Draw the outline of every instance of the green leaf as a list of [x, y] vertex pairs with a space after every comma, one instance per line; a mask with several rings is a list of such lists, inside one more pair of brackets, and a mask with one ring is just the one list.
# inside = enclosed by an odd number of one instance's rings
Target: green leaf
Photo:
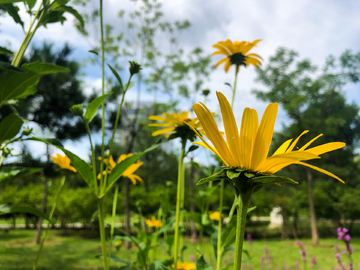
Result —
[[0, 167], [0, 182], [11, 179], [17, 177], [22, 177], [33, 174], [39, 172], [43, 170], [42, 168], [31, 168], [15, 166], [4, 166]]
[[133, 81], [130, 82], [125, 84], [124, 89], [124, 90], [128, 90], [133, 87], [134, 83]]
[[89, 50], [88, 52], [92, 53], [98, 56], [99, 56], [98, 52], [97, 52], [94, 50]]
[[66, 6], [62, 5], [58, 7], [53, 10], [67, 12], [72, 14], [80, 23], [82, 28], [84, 28], [85, 24], [83, 19], [81, 15], [78, 12], [78, 11], [73, 8], [69, 6]]
[[23, 70], [14, 66], [9, 63], [2, 61], [0, 61], [0, 69], [5, 70], [7, 70], [20, 73], [25, 73], [27, 72]]
[[[19, 7], [15, 6], [12, 4], [4, 4], [3, 6], [7, 11], [10, 16], [14, 19], [14, 21], [22, 26], [23, 29], [24, 25], [24, 24], [20, 17], [18, 11], [19, 13]], [[2, 4], [1, 1], [0, 4]]]
[[247, 214], [248, 214], [253, 211], [257, 208], [257, 206], [253, 206], [253, 207], [247, 209]]
[[38, 0], [26, 0], [26, 2], [30, 10], [32, 10], [32, 9], [35, 5], [37, 1]]
[[230, 263], [232, 264], [227, 265], [220, 270], [229, 270], [234, 268], [234, 263]]
[[168, 268], [164, 265], [162, 261], [158, 260], [156, 260], [150, 264], [149, 269], [150, 270], [167, 270]]
[[[111, 254], [110, 256], [110, 260], [114, 262], [126, 264], [126, 265], [130, 265], [131, 263], [127, 261], [121, 259], [114, 254]], [[102, 254], [99, 254], [95, 257], [101, 260], [103, 259], [103, 258]]]
[[33, 72], [40, 75], [44, 75], [62, 72], [64, 73], [66, 72], [70, 72], [70, 69], [66, 68], [60, 66], [47, 63], [39, 62], [32, 62], [34, 63], [30, 63], [22, 65], [21, 68], [25, 69], [25, 70]]
[[201, 256], [196, 262], [196, 270], [212, 270], [212, 268], [205, 260], [203, 256]]
[[0, 0], [0, 5], [14, 3], [19, 2], [23, 2], [26, 0]]
[[248, 181], [254, 182], [252, 183], [267, 184], [284, 183], [288, 183], [297, 184], [299, 183], [287, 177], [281, 176], [272, 175], [270, 176], [263, 176], [252, 178]]
[[76, 169], [77, 171], [82, 177], [89, 186], [89, 187], [93, 188], [94, 186], [94, 176], [91, 167], [83, 160], [79, 157], [63, 147], [60, 141], [56, 139], [50, 139], [42, 138], [32, 137], [25, 140], [28, 140], [37, 141], [54, 146], [59, 149], [63, 151], [66, 156], [71, 160], [72, 164]]
[[42, 19], [40, 23], [41, 26], [42, 24], [45, 28], [49, 23], [55, 23], [60, 22], [62, 25], [65, 20], [66, 22], [66, 18], [63, 15], [63, 13], [66, 11], [55, 10], [51, 10], [53, 11], [49, 11]]
[[200, 185], [208, 182], [214, 181], [221, 180], [226, 178], [225, 171], [227, 170], [223, 169], [222, 170], [206, 178], [200, 179], [197, 183], [196, 185]]
[[84, 120], [86, 124], [89, 124], [95, 116], [98, 109], [105, 99], [111, 95], [113, 94], [111, 92], [110, 94], [106, 94], [95, 99], [88, 105], [84, 116]]
[[235, 251], [235, 248], [232, 246], [227, 246], [222, 252], [222, 256], [223, 256], [229, 251]]
[[16, 114], [11, 114], [6, 117], [0, 122], [0, 144], [1, 144], [6, 140], [7, 140], [11, 139], [17, 135], [20, 130], [23, 123], [23, 120]]
[[5, 254], [5, 255], [9, 254], [18, 255], [24, 255], [24, 254], [19, 252], [13, 251], [3, 250], [2, 252], [0, 249], [0, 254]]
[[137, 154], [135, 154], [127, 158], [116, 165], [109, 176], [108, 182], [104, 195], [110, 190], [112, 186], [121, 176], [125, 171], [127, 169], [137, 160], [144, 154], [155, 149], [156, 148], [161, 144], [161, 141], [158, 141], [158, 142], [148, 148], [144, 151]]
[[15, 213], [26, 213], [35, 215], [42, 218], [46, 220], [48, 220], [48, 217], [44, 213], [37, 209], [32, 207], [20, 206], [11, 206], [3, 204], [1, 205], [0, 206], [0, 215]]
[[0, 46], [0, 54], [6, 54], [13, 55], [13, 52], [9, 50], [6, 48]]
[[120, 85], [122, 90], [124, 90], [122, 81], [119, 75], [115, 69], [111, 66], [108, 64], [109, 67], [112, 72], [118, 81]]
[[233, 217], [229, 222], [226, 227], [223, 231], [222, 234], [222, 241], [221, 246], [223, 250], [227, 247], [231, 245], [232, 245], [235, 240], [236, 234], [236, 217]]
[[231, 171], [233, 170], [227, 170], [226, 173], [228, 178], [231, 179], [237, 178], [241, 173], [242, 172]]
[[192, 147], [191, 145], [185, 155], [185, 156], [189, 153], [193, 151], [194, 151], [200, 147], [197, 145], [192, 145]]

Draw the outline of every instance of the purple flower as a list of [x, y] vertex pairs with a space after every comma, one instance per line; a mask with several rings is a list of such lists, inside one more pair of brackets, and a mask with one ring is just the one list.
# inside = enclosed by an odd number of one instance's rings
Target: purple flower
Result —
[[306, 261], [306, 257], [302, 256], [301, 259], [302, 261]]
[[345, 241], [349, 242], [351, 238], [349, 234], [346, 234], [344, 238]]
[[194, 262], [196, 261], [196, 259], [194, 255], [190, 255], [190, 260]]
[[308, 252], [304, 250], [300, 250], [300, 254], [303, 256], [307, 256], [306, 255]]
[[295, 265], [297, 270], [300, 270], [299, 262], [297, 261], [296, 260]]
[[266, 258], [264, 254], [261, 258], [261, 268], [264, 269], [265, 269], [265, 260]]
[[349, 263], [350, 270], [353, 270], [353, 264], [354, 263], [350, 262]]
[[345, 249], [343, 252], [344, 256], [345, 255], [347, 254], [347, 250]]
[[250, 245], [252, 245], [252, 239], [251, 234], [248, 233], [247, 236], [247, 240]]
[[338, 262], [339, 264], [341, 256], [339, 253], [337, 253], [335, 254], [336, 258], [336, 262]]
[[349, 246], [349, 251], [351, 255], [354, 251], [350, 243]]
[[284, 264], [284, 270], [289, 270], [289, 269], [286, 264], [285, 262]]
[[316, 264], [316, 259], [313, 257], [311, 257], [311, 264], [314, 265]]

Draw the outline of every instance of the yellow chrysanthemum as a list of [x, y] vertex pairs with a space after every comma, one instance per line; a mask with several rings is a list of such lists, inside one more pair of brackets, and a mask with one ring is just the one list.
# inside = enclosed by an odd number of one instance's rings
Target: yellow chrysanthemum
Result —
[[[143, 181], [139, 176], [134, 174], [134, 173], [143, 163], [138, 160], [138, 161], [131, 165], [130, 166], [128, 169], [126, 169], [122, 175], [124, 177], [126, 177], [130, 179], [134, 185], [136, 184], [136, 180], [137, 180], [142, 183], [143, 183]], [[113, 169], [116, 165], [116, 164], [112, 156], [111, 155], [109, 159], [104, 159], [104, 163], [107, 164], [109, 161], [109, 175]], [[130, 153], [128, 154], [124, 154], [120, 155], [120, 156], [117, 163], [119, 163], [134, 154]], [[97, 178], [100, 179], [100, 174], [98, 174]], [[107, 171], [103, 171], [104, 176], [106, 172]], [[99, 160], [101, 160], [101, 157], [99, 157]]]
[[[200, 133], [203, 134], [203, 131], [201, 127], [200, 123], [197, 118], [192, 118], [194, 119], [189, 118], [189, 112], [182, 111], [180, 114], [173, 113], [169, 114], [167, 113], [163, 113], [162, 116], [158, 116], [154, 115], [149, 117], [148, 119], [163, 122], [165, 123], [159, 123], [149, 124], [149, 126], [164, 128], [156, 131], [152, 133], [152, 136], [158, 136], [156, 135], [166, 134], [165, 137], [168, 138], [173, 134], [179, 135], [179, 137], [186, 137], [190, 139], [195, 136], [195, 135], [191, 129], [187, 126], [190, 125], [194, 128]], [[189, 136], [189, 130], [191, 133]]]
[[212, 220], [219, 221], [220, 219], [220, 212], [218, 211], [214, 211], [216, 212], [213, 212], [209, 214], [209, 218]]
[[201, 123], [208, 139], [212, 142], [213, 146], [209, 145], [201, 136], [199, 136], [203, 142], [194, 142], [210, 150], [222, 159], [228, 167], [233, 168], [242, 169], [252, 173], [258, 173], [268, 175], [272, 175], [283, 168], [292, 164], [297, 164], [309, 167], [343, 182], [340, 178], [330, 172], [312, 165], [302, 162], [303, 161], [320, 158], [321, 154], [345, 147], [345, 143], [341, 142], [334, 142], [328, 143], [311, 148], [307, 147], [323, 134], [321, 134], [310, 141], [302, 147], [297, 150], [294, 149], [300, 137], [308, 132], [308, 129], [292, 142], [292, 139], [286, 141], [279, 147], [271, 157], [267, 157], [269, 149], [272, 139], [274, 126], [278, 108], [278, 103], [270, 103], [266, 108], [259, 126], [257, 113], [255, 109], [245, 108], [242, 118], [240, 133], [236, 123], [232, 109], [228, 101], [222, 93], [217, 92], [217, 97], [220, 105], [226, 136], [226, 141], [225, 141], [207, 107], [203, 104], [194, 104], [193, 108]]
[[240, 66], [248, 66], [251, 64], [258, 68], [261, 64], [262, 59], [259, 55], [255, 54], [251, 54], [247, 53], [261, 40], [255, 40], [254, 42], [242, 41], [243, 42], [235, 41], [234, 43], [228, 39], [229, 40], [219, 42], [212, 46], [219, 50], [215, 52], [211, 55], [223, 54], [227, 56], [219, 61], [215, 66], [216, 69], [220, 64], [225, 63], [224, 69], [227, 73], [230, 68], [232, 64], [238, 67], [237, 73], [239, 70]]
[[[195, 269], [195, 265], [194, 263], [182, 262], [184, 263], [178, 262], [177, 261], [177, 265], [176, 269], [181, 270], [190, 270]], [[171, 266], [174, 268], [174, 265]]]
[[162, 223], [162, 222], [158, 220], [153, 216], [152, 215], [151, 219], [145, 219], [146, 224], [150, 227], [161, 228], [163, 224]]
[[70, 159], [66, 156], [61, 156], [60, 154], [56, 154], [56, 156], [51, 156], [52, 159], [54, 164], [57, 164], [60, 168], [69, 170], [76, 173], [77, 171], [74, 167], [70, 166]]

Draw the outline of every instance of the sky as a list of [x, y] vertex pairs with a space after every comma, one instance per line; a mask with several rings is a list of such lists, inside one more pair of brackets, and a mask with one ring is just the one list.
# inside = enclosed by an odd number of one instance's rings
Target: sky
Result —
[[[277, 48], [283, 46], [298, 52], [301, 59], [308, 58], [315, 64], [321, 67], [328, 55], [338, 56], [348, 48], [355, 53], [360, 52], [360, 1], [356, 0], [337, 1], [333, 0], [320, 0], [316, 1], [306, 0], [299, 1], [277, 0], [268, 1], [258, 0], [247, 1], [231, 0], [224, 1], [216, 0], [209, 1], [201, 0], [179, 0], [175, 1], [163, 1], [164, 20], [168, 21], [187, 20], [191, 21], [191, 27], [177, 36], [178, 46], [187, 51], [200, 46], [208, 55], [215, 51], [211, 46], [219, 41], [228, 39], [235, 41], [263, 39], [252, 51], [262, 56], [265, 65], [270, 56], [275, 54]], [[45, 39], [60, 47], [67, 41], [74, 49], [73, 60], [82, 61], [88, 58], [91, 47], [91, 37], [87, 40], [80, 35], [73, 26], [73, 19], [72, 15], [66, 15], [68, 20], [62, 25], [58, 23], [50, 25], [46, 28], [40, 28], [35, 35], [32, 44], [39, 44]], [[256, 88], [265, 89], [254, 81], [256, 74], [252, 66], [246, 69], [242, 69], [239, 75], [237, 91], [235, 102], [235, 117], [240, 120], [244, 107], [250, 107], [255, 108], [261, 116], [267, 104], [256, 99], [250, 90]], [[224, 82], [233, 82], [233, 66], [226, 75], [222, 65], [212, 72], [210, 80], [204, 85], [212, 90], [207, 104], [210, 109], [216, 111], [217, 107], [215, 91], [221, 91], [230, 99], [232, 94]], [[0, 17], [0, 47], [10, 43], [11, 50], [16, 51], [20, 44], [24, 35], [20, 26], [14, 23], [10, 17]], [[113, 24], [116, 30], [124, 26], [124, 20], [117, 18], [117, 13], [121, 8], [127, 11], [135, 9], [131, 1], [104, 0], [104, 13], [105, 23]], [[94, 87], [98, 89], [101, 84], [101, 73], [99, 67], [87, 65], [83, 69], [84, 74], [82, 78], [86, 92], [90, 93]], [[85, 159], [88, 155], [88, 150], [85, 139], [77, 143], [66, 142], [65, 146]], [[348, 85], [344, 90], [349, 103], [354, 102], [360, 105], [359, 85]], [[281, 130], [281, 124], [286, 122], [287, 116], [280, 108], [276, 124], [275, 130]], [[152, 101], [152, 96], [146, 92], [142, 92], [142, 101]], [[87, 6], [87, 10], [97, 7], [97, 2], [93, 1]], [[214, 56], [211, 62], [214, 66], [221, 57]], [[19, 3], [20, 13], [23, 18], [27, 15]], [[133, 92], [127, 97], [130, 101], [136, 96]], [[166, 103], [166, 96], [159, 96], [159, 102], [163, 98]]]

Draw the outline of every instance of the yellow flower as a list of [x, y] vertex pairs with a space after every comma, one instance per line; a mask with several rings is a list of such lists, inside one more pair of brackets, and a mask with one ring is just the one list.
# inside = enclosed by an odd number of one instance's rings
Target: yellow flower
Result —
[[225, 63], [224, 69], [227, 73], [230, 68], [232, 64], [238, 67], [237, 73], [241, 65], [245, 66], [254, 65], [257, 69], [261, 64], [262, 59], [259, 55], [255, 54], [247, 54], [260, 40], [255, 40], [254, 42], [242, 41], [243, 42], [235, 41], [234, 43], [228, 39], [229, 40], [217, 42], [213, 47], [219, 50], [215, 52], [211, 55], [223, 54], [227, 56], [219, 61], [215, 66], [216, 69], [220, 64]]
[[146, 224], [150, 227], [161, 228], [163, 224], [162, 223], [161, 221], [157, 220], [156, 219], [153, 215], [151, 219], [147, 219], [145, 220]]
[[219, 221], [220, 219], [220, 212], [218, 211], [214, 211], [216, 212], [209, 213], [209, 218], [212, 220]]
[[200, 123], [197, 118], [193, 119], [189, 118], [189, 112], [182, 111], [180, 114], [173, 113], [169, 114], [167, 113], [163, 113], [162, 116], [158, 116], [154, 115], [149, 117], [148, 119], [163, 122], [165, 123], [159, 123], [149, 124], [149, 126], [159, 127], [163, 128], [156, 131], [152, 133], [152, 136], [158, 136], [156, 135], [166, 134], [165, 137], [168, 138], [173, 134], [178, 137], [189, 139], [192, 141], [195, 139], [195, 133], [187, 126], [189, 125], [196, 129], [199, 133], [203, 133]]
[[[136, 184], [136, 180], [137, 180], [142, 183], [143, 183], [143, 180], [137, 175], [133, 174], [143, 163], [138, 160], [138, 161], [133, 164], [127, 169], [125, 171], [122, 175], [124, 177], [126, 177], [130, 179], [134, 185]], [[109, 159], [104, 159], [103, 161], [106, 165], [109, 161], [109, 175], [116, 165], [116, 164], [112, 156], [111, 155]], [[119, 163], [134, 154], [130, 153], [128, 154], [123, 154], [119, 157], [118, 162]], [[100, 179], [100, 174], [98, 174], [97, 178]], [[104, 176], [106, 173], [104, 170], [103, 172]], [[99, 157], [99, 160], [101, 160], [101, 157]]]
[[66, 156], [61, 156], [60, 154], [56, 154], [56, 156], [51, 156], [52, 159], [54, 164], [57, 164], [60, 168], [69, 170], [76, 173], [77, 171], [74, 167], [70, 166], [70, 159]]
[[309, 167], [343, 182], [340, 178], [330, 172], [309, 164], [302, 162], [302, 161], [320, 158], [321, 154], [342, 148], [347, 144], [340, 142], [333, 142], [309, 148], [310, 144], [320, 137], [322, 133], [297, 150], [293, 150], [301, 136], [307, 133], [307, 130], [301, 133], [292, 143], [292, 139], [286, 141], [279, 147], [271, 157], [267, 157], [269, 149], [272, 139], [274, 126], [278, 108], [278, 103], [270, 103], [266, 108], [259, 126], [257, 113], [255, 109], [245, 108], [241, 123], [240, 134], [230, 105], [228, 101], [222, 93], [217, 92], [217, 96], [220, 106], [225, 129], [226, 142], [221, 134], [213, 118], [204, 104], [194, 104], [193, 108], [201, 123], [208, 139], [212, 142], [213, 146], [209, 145], [201, 136], [199, 136], [203, 142], [194, 142], [210, 150], [222, 159], [228, 167], [233, 168], [241, 169], [251, 173], [266, 175], [272, 175], [283, 168], [292, 164], [297, 164]]
[[[182, 262], [184, 263], [178, 262], [177, 263], [177, 268], [175, 269], [186, 270], [190, 270], [195, 269], [195, 265], [194, 263]], [[174, 265], [172, 265], [172, 268], [174, 268]]]

